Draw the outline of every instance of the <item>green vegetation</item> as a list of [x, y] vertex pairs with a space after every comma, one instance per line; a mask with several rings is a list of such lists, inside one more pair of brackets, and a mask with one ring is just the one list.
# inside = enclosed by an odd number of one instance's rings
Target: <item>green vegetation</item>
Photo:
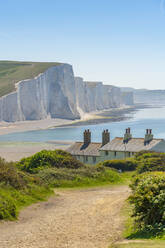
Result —
[[84, 165], [82, 168], [74, 169], [70, 169], [62, 168], [58, 169], [52, 168], [42, 170], [36, 175], [44, 181], [44, 183], [53, 187], [83, 187], [98, 186], [112, 184], [121, 184], [125, 183], [127, 179], [127, 175], [120, 175], [117, 171], [110, 169], [102, 167], [92, 166], [88, 165], [88, 166]]
[[67, 152], [60, 150], [49, 151], [47, 150], [41, 150], [43, 151], [39, 152], [32, 156], [27, 158], [22, 159], [17, 165], [21, 170], [31, 173], [36, 173], [41, 170], [44, 169], [53, 167], [56, 168], [62, 168], [75, 169], [79, 168], [83, 166], [83, 163], [82, 163], [74, 158]]
[[131, 160], [136, 161], [137, 167], [133, 175], [130, 186], [132, 190], [131, 196], [130, 196], [123, 209], [122, 213], [125, 217], [125, 229], [123, 233], [123, 237], [127, 239], [123, 242], [119, 242], [109, 247], [114, 248], [138, 248], [142, 247], [149, 248], [151, 247], [156, 248], [165, 248], [165, 216], [164, 218], [165, 210], [165, 154], [161, 153], [149, 152], [144, 151], [136, 154]]
[[165, 171], [165, 153], [147, 152], [141, 152], [137, 154], [136, 155], [134, 159], [137, 161], [138, 165], [137, 169], [137, 173], [141, 173], [155, 171]]
[[36, 176], [41, 179], [44, 184], [53, 187], [79, 187], [103, 185], [107, 184], [120, 183], [124, 183], [130, 179], [129, 173], [121, 174], [116, 171], [117, 170], [112, 169], [99, 165], [94, 166], [92, 165], [85, 165], [71, 156], [68, 152], [57, 150], [53, 151], [43, 150], [30, 157], [22, 159], [21, 161], [17, 163], [17, 167], [21, 170], [35, 175]]
[[125, 229], [123, 235], [123, 237], [131, 241], [116, 244], [112, 248], [125, 248], [130, 247], [137, 248], [142, 246], [147, 247], [161, 248], [165, 246], [165, 216], [164, 218], [165, 209], [165, 153], [145, 152], [137, 153], [133, 159], [137, 163], [137, 167], [132, 179], [130, 185], [132, 192], [123, 210], [123, 213], [126, 219], [125, 224]]
[[140, 174], [145, 172], [154, 171], [165, 171], [165, 153], [159, 153], [153, 152], [144, 151], [137, 153], [134, 157], [130, 158], [122, 159], [108, 160], [101, 162], [100, 161], [100, 165], [107, 167], [108, 167], [123, 171], [135, 171], [136, 169], [136, 173]]
[[165, 247], [165, 243], [164, 241], [160, 241], [156, 240], [157, 241], [142, 241], [130, 242], [126, 243], [116, 244], [112, 246], [109, 247], [111, 248], [142, 248], [140, 247], [149, 248], [163, 248]]
[[137, 161], [133, 158], [129, 158], [131, 159], [120, 159], [112, 160], [108, 160], [101, 162], [100, 163], [101, 166], [103, 166], [116, 169], [119, 170], [123, 171], [121, 172], [128, 171], [133, 171], [135, 170], [137, 166]]
[[11, 220], [17, 218], [19, 211], [21, 208], [37, 201], [44, 200], [53, 193], [52, 188], [59, 187], [84, 187], [119, 184], [128, 183], [132, 174], [131, 172], [120, 173], [114, 169], [109, 168], [99, 165], [94, 166], [92, 165], [85, 165], [78, 161], [65, 151], [60, 150], [50, 151], [44, 150], [37, 153], [16, 163], [8, 163], [4, 160], [0, 158], [0, 219], [9, 219]]
[[134, 217], [134, 222], [137, 227], [137, 234], [152, 237], [161, 235], [165, 230], [165, 172], [152, 172], [150, 173], [145, 173], [139, 176], [135, 177], [131, 185], [132, 193], [129, 199], [130, 202], [133, 206], [133, 212], [132, 217]]
[[6, 160], [0, 159], [0, 220], [3, 219], [9, 219], [11, 220], [17, 218], [20, 209], [24, 206], [26, 206], [39, 200], [44, 200], [54, 192], [46, 185], [44, 185], [40, 179], [33, 175], [33, 176], [18, 170], [14, 163], [8, 163], [4, 161]]
[[[52, 188], [61, 187], [84, 187], [108, 185], [125, 184], [131, 183], [132, 193], [124, 208], [124, 214], [127, 219], [125, 225], [124, 237], [131, 240], [127, 243], [116, 244], [111, 247], [116, 248], [132, 247], [137, 248], [142, 246], [147, 247], [161, 248], [165, 246], [165, 214], [165, 175], [164, 168], [165, 154], [143, 152], [139, 153], [133, 158], [122, 160], [115, 160], [102, 162], [97, 165], [85, 165], [75, 159], [67, 152], [59, 150], [51, 151], [44, 150], [34, 155], [23, 159], [17, 163], [8, 163], [4, 160], [0, 158], [0, 219], [7, 219], [12, 220], [16, 219], [21, 208], [35, 202], [47, 199], [53, 192]], [[120, 173], [116, 170], [122, 170], [124, 173]]]
[[0, 97], [14, 91], [15, 89], [15, 83], [16, 83], [22, 80], [27, 79], [33, 78], [48, 69], [49, 67], [59, 65], [60, 63], [37, 62], [27, 62], [7, 61], [0, 61]]

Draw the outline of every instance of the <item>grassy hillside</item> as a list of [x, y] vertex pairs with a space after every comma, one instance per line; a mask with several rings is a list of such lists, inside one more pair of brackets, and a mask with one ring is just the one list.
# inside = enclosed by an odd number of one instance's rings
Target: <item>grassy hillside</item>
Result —
[[97, 165], [95, 166], [85, 165], [74, 158], [68, 153], [61, 150], [52, 151], [44, 150], [38, 153], [37, 153], [30, 157], [25, 158], [16, 163], [11, 162], [9, 163], [0, 158], [0, 220], [7, 219], [13, 220], [17, 218], [20, 210], [24, 207], [38, 201], [45, 200], [53, 193], [53, 188], [61, 187], [63, 188], [84, 187], [108, 185], [112, 185], [128, 183], [130, 177], [130, 173], [120, 173], [113, 169]]
[[43, 72], [52, 66], [58, 65], [61, 63], [57, 63], [39, 62], [27, 62], [7, 61], [0, 61], [0, 97], [9, 93], [15, 90], [15, 83], [16, 83], [21, 80], [32, 78]]

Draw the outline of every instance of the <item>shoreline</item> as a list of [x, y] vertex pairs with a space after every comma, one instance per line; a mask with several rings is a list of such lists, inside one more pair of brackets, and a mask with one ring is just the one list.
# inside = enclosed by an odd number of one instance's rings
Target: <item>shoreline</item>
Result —
[[[0, 135], [3, 135], [13, 133], [29, 131], [41, 130], [60, 127], [74, 126], [78, 126], [90, 123], [93, 124], [97, 124], [105, 122], [122, 121], [125, 117], [124, 118], [125, 111], [126, 111], [130, 112], [138, 108], [136, 106], [132, 107], [125, 107], [116, 109], [112, 109], [101, 111], [93, 112], [85, 114], [85, 117], [79, 120], [72, 120], [56, 118], [57, 119], [49, 119], [39, 120], [29, 121], [9, 122], [0, 122]], [[114, 116], [114, 112], [117, 112], [116, 116]], [[107, 112], [109, 116], [104, 115], [106, 114]]]
[[137, 104], [133, 106], [128, 106], [120, 108], [114, 108], [101, 111], [93, 112], [89, 113], [88, 117], [80, 120], [77, 120], [73, 122], [72, 123], [59, 125], [58, 127], [70, 127], [88, 125], [92, 125], [104, 123], [118, 122], [128, 120], [132, 118], [131, 116], [127, 116], [125, 115], [130, 114], [137, 111], [141, 109], [149, 108], [151, 107], [147, 105]]
[[[0, 135], [22, 132], [50, 129], [80, 126], [82, 125], [99, 124], [109, 122], [122, 121], [127, 119], [132, 118], [126, 115], [139, 110], [148, 107], [143, 105], [139, 106], [135, 106], [115, 109], [111, 109], [92, 113], [88, 114], [85, 118], [81, 120], [77, 120], [55, 119], [50, 119], [35, 121], [28, 121], [12, 123], [0, 123]], [[74, 141], [65, 141], [53, 140], [55, 141], [43, 142], [22, 142], [0, 141], [0, 156], [8, 161], [17, 161], [23, 158], [23, 157], [27, 157], [32, 155], [44, 149], [49, 150], [61, 149], [66, 150]]]
[[50, 119], [36, 120], [30, 121], [8, 122], [0, 122], [0, 135], [10, 134], [13, 133], [30, 131], [41, 130], [56, 128], [76, 126], [88, 125], [105, 123], [110, 122], [124, 121], [125, 120], [131, 119], [131, 117], [126, 115], [145, 108], [149, 108], [152, 106], [141, 104], [137, 104], [133, 106], [126, 106], [119, 108], [114, 108], [101, 111], [92, 112], [88, 113], [85, 114], [84, 118], [77, 120], [59, 119], [61, 118]]

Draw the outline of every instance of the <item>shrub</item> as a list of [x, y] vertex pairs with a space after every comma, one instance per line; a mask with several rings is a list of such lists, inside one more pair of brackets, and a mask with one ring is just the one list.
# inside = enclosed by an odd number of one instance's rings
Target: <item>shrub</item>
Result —
[[112, 160], [107, 160], [100, 163], [98, 164], [106, 167], [108, 167], [113, 168], [118, 170], [125, 171], [131, 171], [135, 170], [137, 166], [137, 162], [132, 158], [130, 159], [124, 159], [118, 160], [120, 159]]
[[48, 168], [52, 167], [59, 168], [71, 168], [75, 169], [79, 168], [84, 165], [79, 161], [74, 158], [67, 152], [60, 150], [51, 151], [49, 150], [44, 150], [37, 153], [30, 157], [22, 159], [17, 165], [20, 168], [30, 173], [35, 173], [43, 169], [44, 168]]
[[121, 181], [121, 174], [120, 174], [115, 170], [108, 168], [98, 166], [84, 165], [84, 166], [79, 168], [75, 170], [76, 169], [59, 168], [48, 168], [40, 171], [37, 175], [42, 181], [43, 179], [44, 184], [52, 186], [72, 187], [79, 186], [94, 185], [98, 185], [99, 183], [103, 184], [112, 183], [116, 182], [116, 183]]
[[4, 159], [0, 158], [0, 183], [2, 183], [6, 185], [9, 185], [17, 189], [19, 189], [25, 187], [27, 184], [27, 176], [22, 172], [18, 171], [14, 163], [7, 163]]
[[153, 172], [151, 173], [145, 173], [134, 178], [134, 179], [131, 185], [132, 190], [132, 194], [129, 198], [130, 203], [133, 205], [133, 217], [135, 217], [135, 222], [139, 228], [145, 228], [149, 226], [153, 228], [156, 226], [165, 225], [165, 176], [164, 172]]
[[151, 153], [146, 152], [148, 153], [140, 153], [135, 156], [135, 160], [136, 160], [138, 164], [137, 171], [139, 174], [142, 173], [149, 171], [165, 171], [165, 154], [163, 153], [157, 153], [153, 152]]
[[1, 191], [0, 192], [0, 220], [5, 219], [9, 219], [11, 220], [17, 217], [17, 208], [13, 198]]
[[15, 163], [9, 163], [4, 160], [5, 159], [0, 158], [0, 220], [3, 219], [7, 219], [12, 220], [16, 218], [20, 209], [24, 206], [28, 205], [39, 200], [43, 200], [47, 198], [47, 196], [48, 196], [53, 193], [51, 189], [45, 185], [43, 183], [40, 178], [37, 177], [21, 171], [16, 167]]

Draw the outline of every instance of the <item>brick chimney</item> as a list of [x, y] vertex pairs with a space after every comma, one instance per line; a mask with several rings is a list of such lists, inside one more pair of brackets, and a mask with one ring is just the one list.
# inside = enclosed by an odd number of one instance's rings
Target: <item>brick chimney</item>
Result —
[[146, 132], [144, 140], [144, 144], [146, 145], [150, 143], [153, 139], [152, 129], [146, 129]]
[[89, 145], [91, 142], [91, 133], [89, 129], [87, 130], [85, 130], [84, 133], [84, 145]]
[[110, 142], [110, 134], [108, 130], [109, 129], [107, 129], [103, 131], [102, 134], [102, 146], [103, 146], [108, 143]]
[[124, 136], [123, 143], [128, 143], [128, 141], [132, 138], [131, 129], [129, 128], [127, 128], [125, 133]]

